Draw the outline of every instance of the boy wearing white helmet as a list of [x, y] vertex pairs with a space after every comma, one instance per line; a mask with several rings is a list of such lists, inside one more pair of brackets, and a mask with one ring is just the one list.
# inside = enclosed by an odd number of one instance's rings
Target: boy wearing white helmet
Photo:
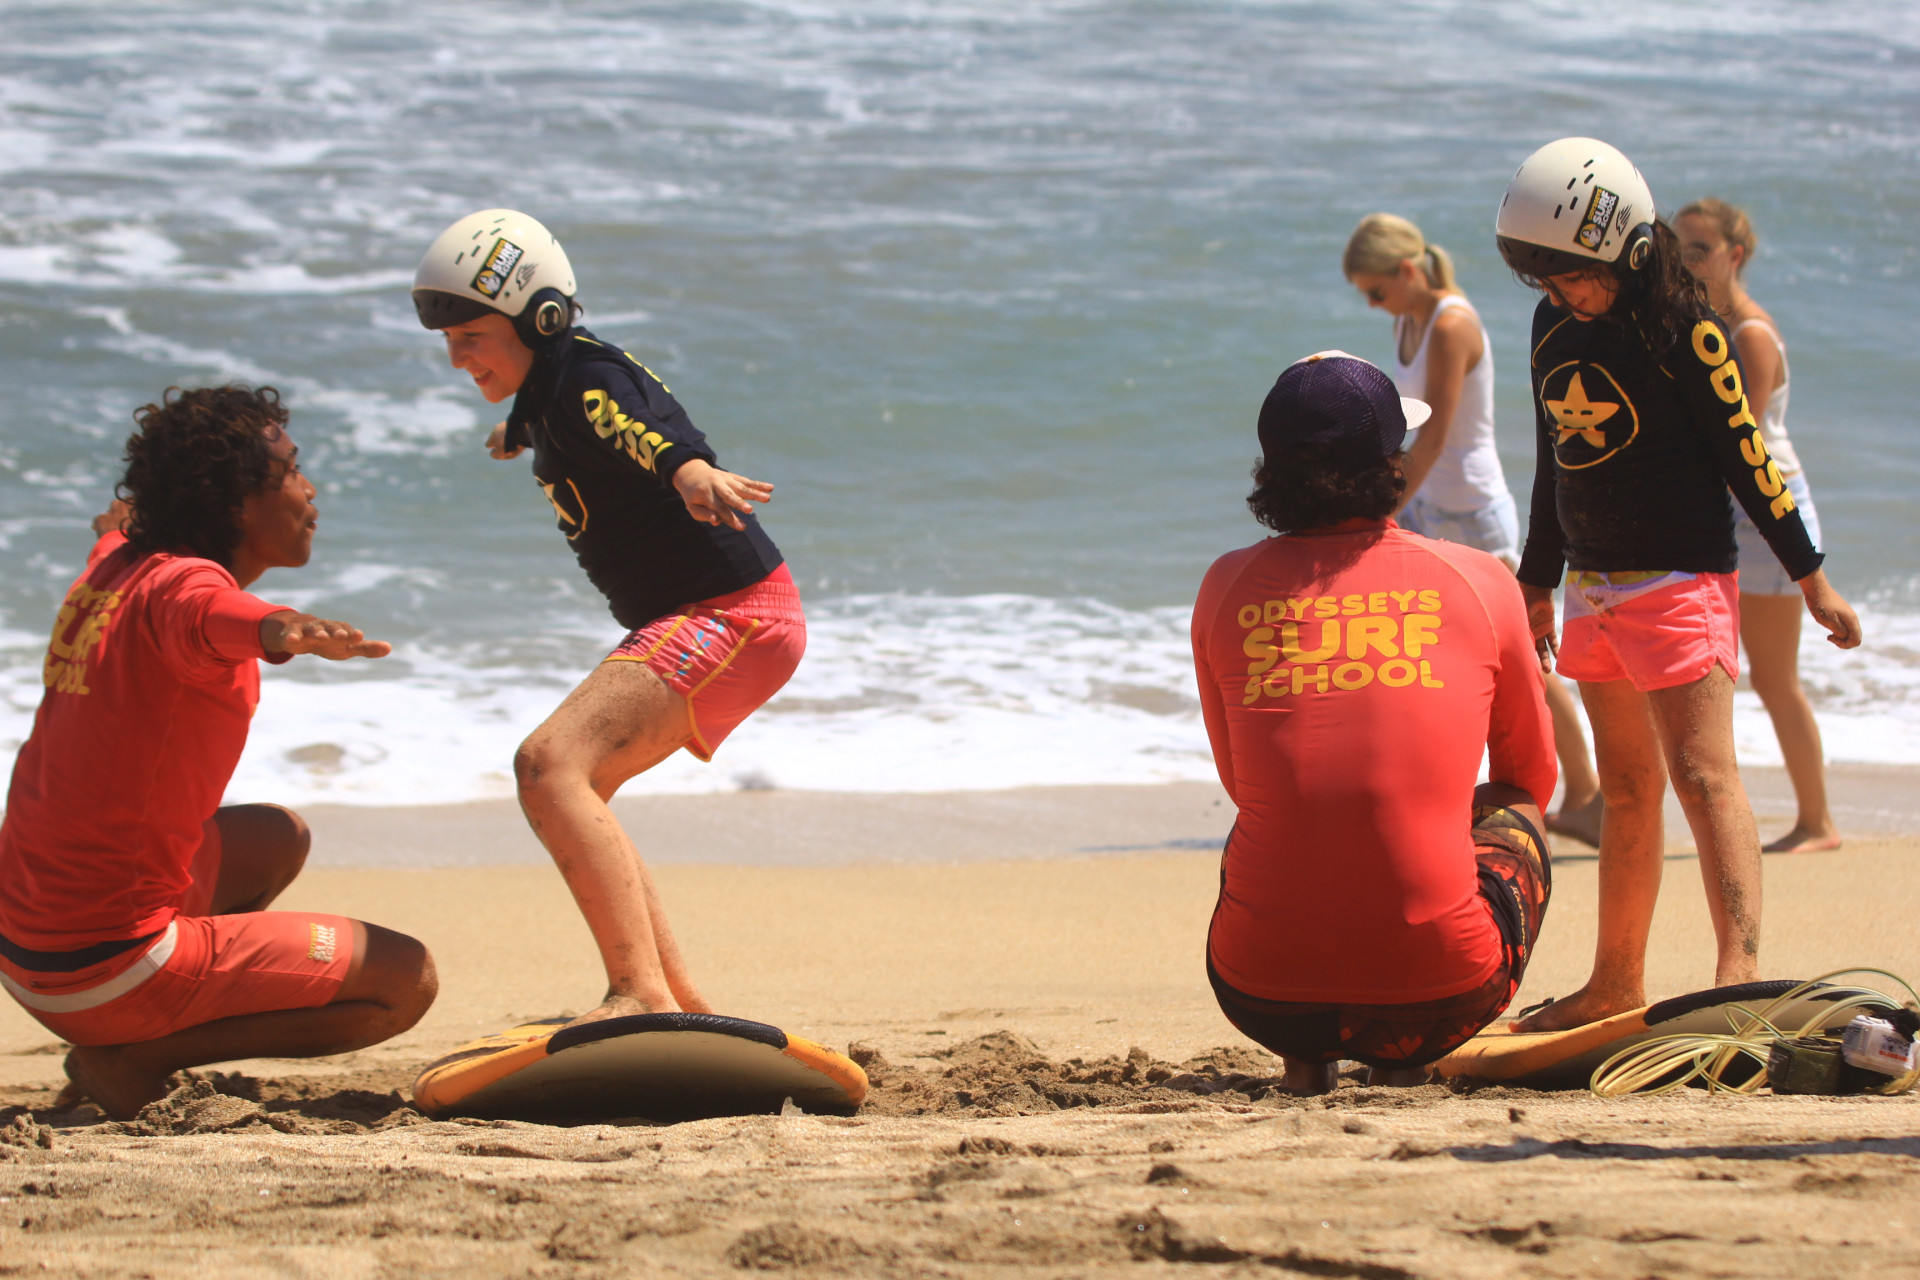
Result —
[[[1519, 1024], [1527, 1031], [1581, 1025], [1645, 1003], [1644, 955], [1663, 864], [1662, 795], [1669, 774], [1697, 843], [1717, 939], [1716, 986], [1756, 978], [1760, 905], [1759, 840], [1733, 752], [1731, 700], [1738, 669], [1737, 556], [1730, 488], [1839, 648], [1859, 645], [1859, 619], [1831, 585], [1748, 405], [1737, 351], [1685, 265], [1676, 235], [1656, 213], [1649, 186], [1623, 154], [1596, 139], [1568, 138], [1539, 149], [1516, 172], [1496, 219], [1499, 251], [1518, 276], [1546, 294], [1535, 313], [1530, 353], [1538, 454], [1529, 531], [1519, 575], [1543, 659], [1578, 680], [1592, 725], [1606, 810], [1601, 833], [1599, 935], [1593, 975], [1578, 993], [1550, 1004]], [[1565, 570], [1566, 619], [1557, 649], [1552, 592]]]
[[651, 1012], [712, 1012], [689, 978], [645, 863], [607, 807], [618, 786], [681, 749], [707, 761], [732, 729], [787, 682], [805, 649], [805, 615], [784, 559], [754, 518], [754, 504], [770, 502], [773, 486], [720, 469], [715, 453], [665, 386], [638, 361], [578, 326], [573, 269], [556, 239], [531, 216], [496, 208], [464, 217], [436, 238], [417, 270], [412, 297], [423, 326], [444, 332], [451, 365], [468, 373], [489, 403], [514, 402], [487, 442], [492, 457], [508, 460], [531, 447], [534, 473], [580, 563], [629, 635], [519, 748], [514, 764], [522, 809], [567, 881], [600, 950], [608, 978], [607, 996], [581, 1020]]

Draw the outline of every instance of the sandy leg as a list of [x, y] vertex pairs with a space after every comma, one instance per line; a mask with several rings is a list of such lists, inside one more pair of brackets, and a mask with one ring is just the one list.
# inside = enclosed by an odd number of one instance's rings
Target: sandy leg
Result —
[[566, 881], [597, 944], [606, 972], [609, 997], [577, 1022], [638, 1012], [711, 1011], [689, 976], [646, 863], [606, 804], [622, 783], [670, 756], [692, 738], [687, 701], [641, 663], [609, 660], [598, 667], [526, 741], [515, 757], [515, 768], [521, 808]]
[[1769, 714], [1796, 797], [1797, 813], [1794, 829], [1764, 846], [1765, 852], [1812, 852], [1838, 849], [1842, 841], [1830, 812], [1826, 788], [1823, 747], [1819, 727], [1798, 675], [1798, 649], [1804, 605], [1799, 595], [1774, 596], [1744, 593], [1740, 597], [1741, 640], [1752, 685]]

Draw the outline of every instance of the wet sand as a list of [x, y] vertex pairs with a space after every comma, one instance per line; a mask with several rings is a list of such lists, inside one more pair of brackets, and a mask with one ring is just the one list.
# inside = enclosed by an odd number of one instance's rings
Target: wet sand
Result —
[[[741, 794], [699, 802], [620, 801], [624, 821], [658, 848], [661, 886], [695, 967], [716, 1005], [870, 1057], [876, 1090], [862, 1113], [583, 1127], [425, 1122], [405, 1102], [416, 1066], [465, 1039], [522, 1018], [588, 1008], [600, 992], [592, 947], [552, 869], [528, 857], [517, 815], [477, 806], [451, 825], [424, 811], [316, 811], [314, 864], [284, 904], [344, 911], [418, 934], [435, 950], [443, 997], [421, 1025], [390, 1044], [330, 1061], [235, 1063], [128, 1126], [49, 1108], [60, 1070], [52, 1038], [10, 1003], [0, 1009], [0, 1270], [79, 1275], [729, 1275], [764, 1269], [806, 1274], [1095, 1276], [1119, 1265], [1358, 1276], [1920, 1274], [1920, 1099], [1678, 1098], [1608, 1101], [1519, 1090], [1368, 1089], [1351, 1078], [1329, 1099], [1295, 1100], [1271, 1090], [1277, 1062], [1243, 1042], [1212, 1006], [1200, 960], [1226, 817], [1212, 788], [1191, 786], [870, 798]], [[1841, 853], [1766, 857], [1765, 972], [1801, 978], [1852, 963], [1920, 976], [1920, 837], [1854, 838]], [[1589, 849], [1563, 843], [1552, 912], [1521, 1001], [1571, 990], [1591, 957], [1596, 869]], [[1652, 996], [1697, 989], [1710, 979], [1710, 934], [1696, 862], [1676, 840], [1652, 946]], [[468, 865], [431, 868], [392, 855], [452, 826]]]

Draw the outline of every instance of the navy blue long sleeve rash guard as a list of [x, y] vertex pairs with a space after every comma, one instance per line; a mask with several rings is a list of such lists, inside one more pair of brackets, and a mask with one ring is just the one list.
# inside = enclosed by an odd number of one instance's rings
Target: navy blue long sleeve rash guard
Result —
[[1544, 298], [1534, 314], [1531, 369], [1538, 453], [1527, 542], [1518, 576], [1524, 584], [1556, 587], [1563, 567], [1591, 571], [1674, 570], [1730, 574], [1738, 563], [1729, 488], [1755, 523], [1788, 573], [1796, 581], [1819, 569], [1824, 557], [1815, 551], [1746, 401], [1742, 368], [1723, 324], [1710, 314], [1699, 319], [1667, 355], [1656, 359], [1636, 332], [1606, 321], [1580, 322]]
[[631, 631], [691, 603], [737, 591], [765, 579], [784, 559], [752, 514], [742, 516], [745, 531], [695, 521], [672, 482], [673, 473], [693, 457], [718, 466], [715, 452], [665, 385], [636, 359], [577, 328], [561, 348], [536, 364], [515, 400], [506, 437], [509, 446], [532, 446], [535, 476], [556, 512], [558, 524], [592, 583], [605, 595], [615, 618]]

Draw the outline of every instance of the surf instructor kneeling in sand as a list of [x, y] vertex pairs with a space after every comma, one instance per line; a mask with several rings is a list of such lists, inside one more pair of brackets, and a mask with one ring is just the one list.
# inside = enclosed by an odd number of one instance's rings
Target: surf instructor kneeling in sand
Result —
[[[1382, 370], [1342, 352], [1326, 352], [1292, 365], [1278, 380], [1258, 416], [1262, 454], [1248, 506], [1277, 536], [1221, 557], [1206, 574], [1194, 611], [1192, 640], [1204, 717], [1221, 781], [1238, 808], [1208, 942], [1208, 972], [1223, 1012], [1240, 1031], [1285, 1059], [1287, 1087], [1308, 1094], [1333, 1089], [1341, 1058], [1368, 1063], [1377, 1083], [1418, 1083], [1425, 1068], [1497, 1018], [1517, 991], [1549, 898], [1550, 868], [1540, 809], [1558, 780], [1553, 735], [1525, 606], [1511, 572], [1490, 553], [1405, 532], [1389, 518], [1404, 490], [1402, 441], [1428, 415], [1425, 403], [1402, 399]], [[1490, 782], [1475, 787], [1483, 751], [1490, 755]]]
[[533, 471], [581, 565], [629, 634], [519, 748], [514, 766], [522, 809], [568, 884], [599, 948], [609, 983], [603, 1003], [580, 1020], [656, 1012], [713, 1012], [690, 980], [645, 863], [607, 806], [620, 785], [683, 748], [704, 762], [736, 726], [784, 685], [805, 651], [805, 621], [798, 593], [781, 555], [753, 517], [754, 504], [770, 501], [773, 486], [719, 469], [715, 453], [665, 386], [636, 360], [576, 325], [575, 277], [564, 251], [543, 225], [523, 214], [495, 208], [465, 217], [440, 235], [419, 265], [412, 296], [422, 325], [444, 332], [450, 363], [469, 374], [490, 404], [513, 398], [512, 412], [487, 442], [493, 458], [509, 459], [532, 447]]
[[268, 569], [306, 564], [318, 515], [273, 389], [222, 387], [176, 391], [137, 412], [120, 502], [94, 523], [100, 538], [55, 619], [33, 731], [17, 758], [0, 835], [0, 984], [44, 1026], [75, 1046], [65, 1062], [74, 1089], [120, 1120], [162, 1096], [171, 1073], [190, 1066], [255, 1057], [309, 1057], [347, 1052], [383, 1041], [414, 1025], [438, 991], [432, 960], [417, 940], [338, 915], [266, 910], [303, 867], [309, 835], [298, 815], [274, 805], [218, 806], [246, 740], [260, 687], [257, 663], [309, 654], [333, 660], [382, 657], [391, 649], [350, 626], [268, 603], [243, 590]]

